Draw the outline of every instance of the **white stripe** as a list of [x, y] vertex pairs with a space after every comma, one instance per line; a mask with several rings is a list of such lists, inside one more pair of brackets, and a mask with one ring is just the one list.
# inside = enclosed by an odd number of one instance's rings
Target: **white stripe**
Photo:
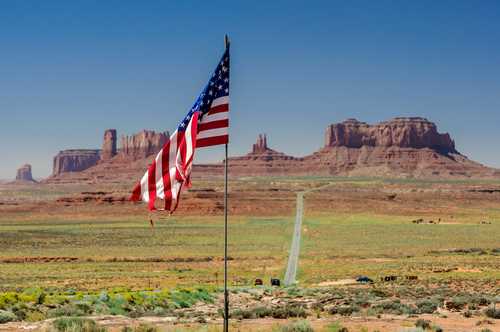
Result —
[[229, 96], [222, 96], [224, 97], [220, 97], [212, 101], [211, 108], [221, 105], [230, 103], [229, 102]]
[[149, 202], [149, 198], [148, 183], [148, 171], [146, 171], [146, 172], [141, 180], [141, 192], [142, 200], [145, 202]]
[[171, 188], [170, 188], [172, 195], [172, 199], [174, 202], [177, 198], [177, 191], [175, 188], [176, 179], [175, 178], [177, 167], [176, 168], [177, 148], [177, 129], [172, 135], [170, 139], [169, 163], [169, 167], [170, 183]]
[[228, 119], [228, 112], [221, 112], [213, 114], [208, 114], [205, 116], [203, 118], [201, 122], [202, 123], [206, 123], [216, 121], [224, 120]]
[[156, 158], [156, 172], [155, 176], [156, 182], [156, 194], [158, 198], [163, 199], [164, 197], [164, 185], [162, 173], [162, 159], [163, 149], [161, 149]]
[[226, 127], [222, 128], [213, 129], [202, 131], [198, 134], [197, 139], [198, 140], [205, 138], [221, 136], [228, 135], [228, 128]]
[[186, 147], [186, 160], [187, 162], [192, 155], [193, 153], [192, 135], [192, 123], [193, 117], [191, 117], [191, 120], [190, 120], [185, 133]]

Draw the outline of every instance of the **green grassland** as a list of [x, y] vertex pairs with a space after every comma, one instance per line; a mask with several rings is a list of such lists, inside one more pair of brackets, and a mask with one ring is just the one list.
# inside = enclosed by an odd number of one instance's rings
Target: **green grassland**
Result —
[[[31, 286], [63, 288], [91, 289], [121, 286], [137, 289], [152, 287], [216, 286], [221, 284], [222, 269], [223, 231], [222, 218], [218, 216], [201, 217], [174, 217], [158, 221], [152, 229], [146, 218], [107, 218], [103, 220], [40, 220], [12, 221], [4, 220], [0, 222], [0, 250], [2, 259], [25, 257], [77, 257], [77, 262], [58, 262], [1, 263], [0, 286], [5, 290]], [[417, 275], [421, 278], [500, 278], [500, 253], [493, 250], [499, 247], [500, 222], [485, 225], [461, 223], [420, 225], [409, 223], [407, 216], [367, 214], [363, 213], [309, 216], [305, 215], [299, 270], [299, 284], [307, 286], [330, 280], [352, 278], [358, 275], [368, 275], [374, 278], [388, 274]], [[229, 245], [231, 284], [236, 285], [250, 285], [255, 278], [283, 277], [293, 226], [293, 217], [250, 217], [238, 216], [230, 218]], [[483, 248], [486, 252], [457, 253], [444, 251], [453, 248]], [[456, 269], [445, 273], [435, 273], [434, 270]]]
[[[390, 274], [411, 274], [423, 279], [437, 278], [500, 279], [500, 201], [473, 196], [458, 200], [445, 193], [451, 189], [466, 186], [498, 186], [498, 182], [472, 181], [432, 181], [313, 177], [301, 178], [263, 177], [236, 179], [229, 184], [232, 192], [252, 191], [252, 201], [262, 189], [262, 200], [275, 195], [266, 188], [280, 189], [288, 193], [285, 199], [294, 201], [294, 192], [322, 189], [305, 195], [305, 212], [299, 270], [299, 285], [310, 286], [323, 282], [365, 275], [375, 278]], [[104, 289], [117, 286], [137, 289], [163, 287], [220, 286], [222, 281], [223, 221], [221, 216], [205, 216], [199, 215], [162, 217], [151, 227], [146, 213], [128, 213], [117, 207], [105, 207], [82, 206], [64, 213], [30, 210], [0, 215], [0, 289], [7, 290], [34, 286], [59, 288]], [[255, 278], [283, 277], [295, 219], [291, 210], [288, 215], [231, 215], [229, 232], [230, 284], [237, 286], [251, 285]], [[75, 193], [85, 190], [107, 190], [86, 185], [82, 187], [71, 186], [7, 188], [0, 191], [1, 198], [17, 197], [20, 202], [29, 199], [36, 201]], [[339, 204], [333, 196], [326, 207], [317, 207], [316, 202], [332, 194], [326, 185], [355, 193], [367, 190], [395, 190], [410, 193], [394, 204], [380, 198], [354, 196]], [[410, 220], [423, 216], [446, 219], [451, 212], [453, 216], [452, 222], [439, 224], [413, 224]], [[53, 261], [9, 262], [10, 257], [18, 259], [24, 257], [73, 257], [74, 261], [57, 260]], [[220, 181], [197, 180], [194, 188], [222, 188]], [[450, 249], [482, 248], [482, 252], [454, 252]], [[434, 189], [438, 193], [430, 198], [419, 191]], [[490, 224], [480, 224], [486, 218]]]

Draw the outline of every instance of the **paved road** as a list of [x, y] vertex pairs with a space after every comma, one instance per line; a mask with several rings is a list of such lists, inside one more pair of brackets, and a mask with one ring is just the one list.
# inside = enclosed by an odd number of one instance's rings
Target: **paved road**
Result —
[[310, 192], [320, 190], [330, 186], [335, 183], [330, 183], [325, 185], [305, 191], [297, 193], [296, 206], [296, 217], [293, 236], [292, 243], [289, 254], [288, 263], [284, 281], [285, 287], [296, 283], [296, 277], [298, 265], [300, 250], [301, 234], [301, 230], [303, 215], [303, 205], [304, 195]]
[[300, 252], [301, 230], [303, 214], [303, 198], [304, 192], [297, 193], [296, 208], [296, 217], [294, 229], [294, 235], [291, 246], [290, 251], [286, 273], [284, 282], [285, 286], [291, 285], [296, 282], [296, 278], [298, 263], [299, 256]]

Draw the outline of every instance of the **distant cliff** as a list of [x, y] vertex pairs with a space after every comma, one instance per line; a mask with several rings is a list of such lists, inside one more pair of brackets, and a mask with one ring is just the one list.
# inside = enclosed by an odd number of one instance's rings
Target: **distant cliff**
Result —
[[168, 139], [168, 132], [162, 133], [156, 133], [155, 131], [145, 130], [129, 136], [122, 136], [121, 141], [121, 146], [117, 149], [117, 131], [114, 129], [107, 129], [104, 134], [102, 148], [101, 150], [95, 149], [72, 149], [60, 151], [53, 159], [53, 170], [52, 175], [55, 176], [66, 173], [83, 171], [100, 163], [106, 163], [116, 158], [132, 160], [144, 159], [158, 152]]
[[100, 150], [82, 149], [71, 149], [60, 151], [53, 159], [53, 175], [57, 175], [68, 172], [77, 172], [82, 171], [97, 164], [100, 158]]
[[[233, 176], [333, 176], [403, 177], [428, 178], [500, 178], [500, 170], [492, 169], [471, 160], [457, 151], [454, 141], [448, 133], [440, 133], [434, 123], [426, 119], [418, 117], [400, 117], [372, 125], [352, 119], [326, 126], [323, 145], [317, 152], [301, 157], [295, 157], [269, 148], [267, 135], [261, 134], [246, 155], [229, 158], [229, 173]], [[71, 150], [63, 151], [54, 159], [54, 175], [72, 175], [70, 176], [53, 177], [54, 182], [84, 181], [90, 183], [101, 181], [121, 182], [126, 181], [137, 181], [143, 174], [154, 155], [158, 152], [168, 139], [169, 134], [145, 130], [131, 136], [122, 136], [120, 147], [116, 149], [116, 130], [107, 130], [104, 135], [103, 150]], [[193, 177], [223, 176], [223, 163], [211, 164], [195, 164], [193, 168]]]
[[349, 119], [341, 123], [329, 125], [326, 130], [325, 137], [325, 148], [332, 147], [339, 147], [344, 146], [350, 148], [360, 148], [363, 146], [380, 147], [423, 148], [429, 148], [444, 153], [458, 153], [455, 149], [455, 144], [448, 133], [442, 134], [438, 133], [436, 125], [424, 118], [416, 117], [404, 118], [406, 117], [399, 117], [392, 120], [373, 125], [358, 121], [354, 119]]

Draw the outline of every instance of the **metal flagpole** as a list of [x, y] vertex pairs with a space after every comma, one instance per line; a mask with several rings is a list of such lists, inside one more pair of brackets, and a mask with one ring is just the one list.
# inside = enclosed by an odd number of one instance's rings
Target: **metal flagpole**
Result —
[[[227, 142], [225, 145], [224, 182], [224, 332], [228, 332], [229, 328], [229, 297], [227, 285], [227, 274], [228, 266], [227, 262], [228, 234], [228, 215], [227, 213], [228, 205], [228, 144]], [[225, 48], [229, 47], [229, 39], [226, 34], [224, 39], [225, 43]]]

